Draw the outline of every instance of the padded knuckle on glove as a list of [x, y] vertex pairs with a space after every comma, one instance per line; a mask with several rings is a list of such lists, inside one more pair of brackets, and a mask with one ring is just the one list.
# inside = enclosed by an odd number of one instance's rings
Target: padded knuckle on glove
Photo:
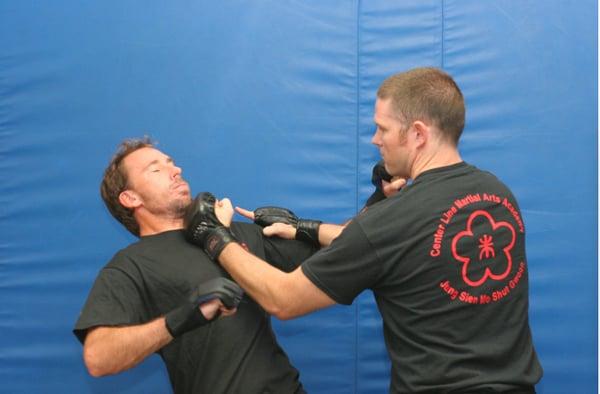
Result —
[[220, 222], [215, 213], [214, 206], [216, 202], [216, 198], [210, 192], [204, 192], [198, 194], [187, 209], [184, 218], [185, 236], [188, 241], [202, 247], [212, 260], [216, 260], [221, 252], [228, 243], [237, 241], [233, 233]]
[[224, 306], [228, 309], [236, 308], [239, 304], [242, 298], [244, 293], [240, 286], [227, 278], [219, 277], [206, 282], [197, 287], [192, 296], [193, 301], [199, 305], [208, 300], [216, 298], [220, 299]]
[[267, 206], [258, 208], [254, 212], [255, 217], [254, 219], [254, 223], [259, 225], [265, 227], [269, 226], [275, 223], [281, 223], [293, 225], [295, 228], [298, 221], [297, 216], [290, 210], [285, 208], [272, 206]]
[[185, 235], [187, 240], [200, 246], [203, 246], [205, 238], [209, 229], [221, 224], [218, 220], [214, 211], [214, 207], [216, 199], [210, 192], [204, 192], [197, 195], [196, 197], [188, 207], [184, 215], [184, 219]]

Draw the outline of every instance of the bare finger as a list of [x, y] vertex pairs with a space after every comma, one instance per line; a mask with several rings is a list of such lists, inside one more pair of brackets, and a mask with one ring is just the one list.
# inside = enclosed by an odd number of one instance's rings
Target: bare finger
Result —
[[253, 221], [254, 219], [254, 211], [250, 211], [242, 208], [240, 207], [235, 207], [236, 212], [241, 215]]

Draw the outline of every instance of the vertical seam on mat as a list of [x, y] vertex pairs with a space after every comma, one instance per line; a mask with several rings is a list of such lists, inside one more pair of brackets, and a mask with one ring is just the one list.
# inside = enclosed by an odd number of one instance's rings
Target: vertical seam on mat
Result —
[[[360, 24], [361, 0], [357, 0], [356, 5], [356, 119], [356, 153], [355, 188], [355, 214], [358, 210], [359, 190], [359, 175], [360, 155], [359, 151], [360, 145]], [[359, 303], [355, 302], [355, 341], [354, 345], [355, 349], [354, 372], [354, 388], [353, 392], [356, 394], [358, 391], [358, 379], [359, 339], [359, 326], [358, 322], [359, 318]]]
[[440, 46], [441, 44], [440, 63], [441, 63], [439, 68], [444, 69], [444, 60], [445, 62], [444, 56], [445, 46], [444, 48], [445, 30], [445, 0], [441, 0], [441, 39]]

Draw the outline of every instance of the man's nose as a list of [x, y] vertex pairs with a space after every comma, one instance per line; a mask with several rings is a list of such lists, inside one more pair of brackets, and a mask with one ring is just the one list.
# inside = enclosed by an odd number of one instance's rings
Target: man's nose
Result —
[[376, 129], [374, 134], [373, 135], [371, 139], [371, 142], [373, 145], [380, 146], [381, 144], [379, 129]]
[[182, 170], [181, 168], [177, 166], [173, 166], [171, 173], [171, 177], [174, 178], [180, 177], [182, 172]]

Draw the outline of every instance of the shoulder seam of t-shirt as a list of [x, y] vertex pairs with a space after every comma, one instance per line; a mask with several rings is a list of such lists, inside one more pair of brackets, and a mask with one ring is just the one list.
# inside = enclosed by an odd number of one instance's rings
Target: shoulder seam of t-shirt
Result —
[[[364, 237], [368, 243], [372, 251], [376, 256], [376, 259], [379, 264], [378, 263], [379, 271], [380, 271], [377, 276], [375, 283], [378, 283], [383, 273], [383, 265], [382, 260], [379, 254], [371, 241], [365, 232], [360, 221], [356, 220], [356, 224], [357, 224]], [[372, 291], [373, 287], [373, 286], [369, 287]]]
[[[128, 272], [120, 267], [113, 266], [107, 267], [109, 266], [105, 266], [101, 271], [116, 272], [118, 272], [129, 280], [133, 285], [138, 286], [138, 284], [135, 278]], [[134, 265], [135, 269], [138, 270], [138, 267]]]

